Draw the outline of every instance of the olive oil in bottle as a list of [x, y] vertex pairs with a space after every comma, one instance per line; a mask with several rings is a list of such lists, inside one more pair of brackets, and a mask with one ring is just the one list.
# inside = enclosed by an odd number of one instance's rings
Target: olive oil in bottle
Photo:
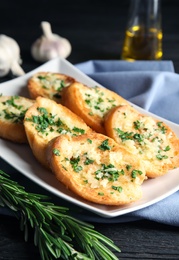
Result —
[[162, 49], [162, 34], [161, 23], [160, 4], [159, 0], [132, 0], [128, 25], [125, 34], [121, 58], [125, 60], [131, 61], [140, 60], [160, 60], [163, 54]]

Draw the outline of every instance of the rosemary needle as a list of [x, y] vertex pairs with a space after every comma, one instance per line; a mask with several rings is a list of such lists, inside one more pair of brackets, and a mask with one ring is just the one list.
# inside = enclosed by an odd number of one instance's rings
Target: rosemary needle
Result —
[[80, 259], [83, 260], [97, 260], [101, 259], [110, 260], [119, 260], [111, 250], [114, 250], [120, 253], [120, 249], [110, 239], [96, 231], [95, 231], [93, 226], [77, 219], [67, 214], [68, 208], [58, 206], [48, 201], [49, 197], [44, 195], [26, 192], [24, 187], [20, 185], [16, 182], [10, 179], [10, 176], [1, 170], [0, 171], [0, 207], [7, 207], [12, 210], [20, 221], [20, 226], [24, 233], [25, 241], [28, 241], [28, 230], [30, 226], [34, 232], [34, 245], [38, 247], [41, 258], [43, 260], [63, 259], [67, 260], [71, 259], [76, 260]]

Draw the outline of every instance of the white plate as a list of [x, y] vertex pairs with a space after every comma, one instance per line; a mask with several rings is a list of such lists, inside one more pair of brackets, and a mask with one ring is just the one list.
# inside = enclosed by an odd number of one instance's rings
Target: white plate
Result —
[[[175, 192], [179, 189], [179, 169], [172, 170], [162, 177], [145, 181], [142, 187], [143, 191], [143, 195], [142, 199], [129, 205], [121, 206], [105, 206], [91, 203], [80, 198], [68, 190], [60, 183], [59, 183], [51, 172], [43, 168], [34, 158], [28, 145], [19, 145], [0, 139], [0, 154], [2, 159], [3, 159], [27, 177], [47, 190], [61, 198], [103, 217], [110, 218], [126, 214], [151, 205], [165, 198]], [[91, 86], [100, 85], [81, 72], [66, 60], [58, 58], [50, 61], [23, 76], [17, 78], [4, 83], [0, 84], [0, 92], [4, 95], [17, 95], [28, 96], [26, 85], [27, 79], [36, 72], [41, 71], [45, 71], [60, 72], [71, 76], [87, 85]], [[175, 132], [179, 137], [179, 126], [160, 117], [154, 115], [134, 105], [139, 111], [148, 115], [151, 115], [167, 123]]]

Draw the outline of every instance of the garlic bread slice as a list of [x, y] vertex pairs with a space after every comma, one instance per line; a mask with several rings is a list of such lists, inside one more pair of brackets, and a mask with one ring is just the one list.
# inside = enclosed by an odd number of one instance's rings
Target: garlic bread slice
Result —
[[128, 102], [116, 93], [104, 88], [96, 86], [97, 87], [90, 87], [86, 86], [81, 83], [75, 82], [70, 86], [64, 89], [63, 94], [62, 101], [63, 99], [63, 104], [71, 110], [82, 118], [86, 123], [88, 125], [97, 132], [105, 134], [104, 123], [104, 117], [109, 110], [115, 106], [119, 105], [128, 104]]
[[32, 107], [28, 109], [25, 115], [24, 122], [25, 129], [29, 144], [35, 156], [43, 166], [49, 167], [48, 166], [45, 155], [45, 150], [47, 145], [50, 140], [57, 136], [65, 134], [72, 135], [77, 135], [84, 134], [92, 130], [86, 125], [84, 121], [71, 111], [67, 108], [60, 104], [58, 104], [54, 101], [47, 98], [39, 97], [36, 100], [36, 101]]
[[23, 123], [25, 113], [30, 106], [33, 105], [34, 101], [30, 99], [20, 96], [0, 96], [0, 137], [1, 137], [8, 140], [19, 143], [27, 143], [27, 139]]
[[139, 155], [145, 164], [146, 174], [148, 177], [153, 178], [164, 175], [170, 170], [179, 167], [179, 139], [169, 126], [167, 126], [164, 122], [155, 119], [151, 116], [147, 116], [138, 112], [138, 111], [131, 106], [122, 106], [116, 107], [109, 112], [105, 119], [105, 128], [108, 136], [112, 138], [118, 143], [123, 146], [127, 149], [134, 155]]
[[111, 205], [121, 205], [133, 202], [140, 199], [142, 195], [141, 185], [146, 178], [143, 166], [140, 160], [139, 160], [124, 148], [119, 146], [113, 139], [101, 134], [93, 132], [85, 135], [77, 136], [76, 137], [67, 135], [60, 136], [54, 139], [49, 143], [47, 151], [47, 159], [53, 172], [58, 180], [75, 193], [86, 200], [100, 204]]
[[58, 73], [46, 72], [38, 72], [32, 76], [28, 81], [27, 85], [29, 93], [31, 98], [35, 99], [39, 96], [49, 98], [57, 102], [57, 103], [61, 103], [61, 99], [62, 93], [64, 88], [70, 85], [74, 82], [75, 82], [75, 79], [67, 75]]

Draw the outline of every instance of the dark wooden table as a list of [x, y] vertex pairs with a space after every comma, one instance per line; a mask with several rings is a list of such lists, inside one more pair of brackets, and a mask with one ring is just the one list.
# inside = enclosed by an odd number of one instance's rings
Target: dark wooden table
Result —
[[[0, 8], [1, 12], [0, 19], [0, 34], [5, 34], [15, 39], [20, 45], [23, 62], [22, 67], [27, 72], [41, 65], [33, 60], [30, 53], [31, 44], [41, 35], [40, 22], [44, 20], [49, 21], [52, 25], [53, 32], [69, 39], [72, 45], [73, 50], [68, 59], [73, 64], [93, 59], [110, 60], [119, 60], [120, 58], [129, 4], [129, 0], [123, 1], [100, 1], [88, 0], [84, 1], [78, 0], [74, 1], [62, 0], [33, 0], [29, 1], [11, 0], [1, 1]], [[146, 260], [152, 259], [179, 260], [179, 227], [174, 227], [143, 220], [134, 222], [118, 224], [95, 224], [95, 229], [99, 231], [110, 238], [121, 248], [122, 252], [117, 254], [119, 259], [137, 259]], [[33, 239], [31, 235], [28, 243], [24, 242], [23, 233], [19, 231], [19, 224], [16, 219], [5, 216], [0, 216], [0, 260], [20, 260], [40, 259], [38, 249], [33, 246]], [[162, 0], [163, 40], [163, 59], [173, 61], [176, 72], [179, 74], [179, 1], [175, 0]], [[0, 81], [8, 80], [9, 76]]]

